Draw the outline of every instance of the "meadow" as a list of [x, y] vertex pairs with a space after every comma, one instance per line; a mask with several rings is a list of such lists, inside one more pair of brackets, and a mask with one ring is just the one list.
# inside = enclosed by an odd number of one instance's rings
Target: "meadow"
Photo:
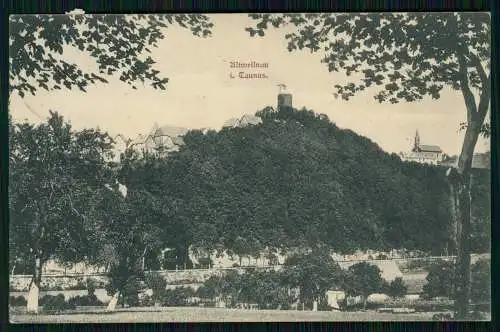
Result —
[[430, 312], [409, 314], [402, 314], [380, 313], [374, 311], [354, 312], [313, 311], [273, 310], [254, 310], [187, 307], [166, 307], [164, 308], [129, 308], [119, 309], [114, 312], [106, 312], [102, 309], [82, 312], [77, 311], [60, 314], [45, 314], [31, 315], [20, 312], [11, 312], [10, 319], [11, 323], [115, 323], [132, 322], [136, 323], [151, 322], [282, 322], [305, 321], [430, 321], [435, 313]]

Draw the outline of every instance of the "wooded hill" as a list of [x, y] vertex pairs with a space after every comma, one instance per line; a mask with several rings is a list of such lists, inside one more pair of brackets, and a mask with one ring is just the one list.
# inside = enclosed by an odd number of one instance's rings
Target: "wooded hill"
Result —
[[[244, 256], [256, 254], [264, 248], [285, 249], [316, 246], [320, 242], [339, 252], [347, 252], [357, 249], [382, 249], [397, 248], [418, 249], [439, 254], [447, 247], [452, 250], [448, 189], [443, 168], [401, 161], [397, 155], [384, 152], [378, 145], [350, 130], [339, 128], [325, 116], [308, 110], [282, 109], [278, 111], [267, 108], [255, 114], [263, 119], [261, 124], [204, 132], [193, 130], [184, 135], [185, 146], [165, 158], [152, 155], [141, 156], [129, 154], [123, 161], [119, 179], [132, 191], [140, 191], [161, 199], [163, 206], [158, 220], [169, 235], [169, 245], [176, 248], [179, 262], [186, 256], [187, 246], [192, 245], [201, 250], [225, 249]], [[489, 173], [477, 171], [475, 175], [473, 198], [474, 249], [481, 252], [489, 249], [490, 211]]]

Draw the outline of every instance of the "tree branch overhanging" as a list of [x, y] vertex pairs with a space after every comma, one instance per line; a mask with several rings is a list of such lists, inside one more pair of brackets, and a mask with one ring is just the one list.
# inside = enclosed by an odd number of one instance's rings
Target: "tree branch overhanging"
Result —
[[491, 72], [486, 78], [483, 85], [477, 111], [478, 121], [478, 122], [482, 124], [489, 108], [490, 103], [491, 91]]
[[473, 120], [477, 109], [474, 96], [469, 86], [468, 71], [468, 66], [464, 55], [460, 54], [457, 55], [459, 67], [459, 72], [460, 88], [466, 105], [467, 113], [467, 123], [470, 124]]
[[471, 64], [473, 64], [476, 69], [481, 81], [483, 89], [485, 88], [489, 80], [489, 78], [486, 73], [482, 64], [481, 61], [478, 56], [470, 52], [469, 52], [468, 56], [470, 60]]

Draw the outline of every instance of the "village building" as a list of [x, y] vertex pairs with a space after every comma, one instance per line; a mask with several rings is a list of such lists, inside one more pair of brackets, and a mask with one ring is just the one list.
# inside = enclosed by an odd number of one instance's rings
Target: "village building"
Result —
[[420, 143], [420, 135], [417, 129], [414, 139], [413, 147], [410, 152], [404, 153], [405, 152], [400, 153], [401, 160], [435, 165], [439, 164], [443, 159], [444, 155], [442, 150], [439, 146], [435, 145], [424, 145]]
[[174, 151], [178, 151], [180, 147], [184, 145], [183, 136], [187, 133], [188, 129], [166, 125], [160, 127], [156, 122], [147, 134], [140, 134], [134, 139], [127, 138], [120, 134], [115, 137], [116, 148], [116, 156], [118, 157], [128, 149], [148, 153], [168, 154]]
[[[402, 152], [399, 154], [400, 158], [404, 161], [416, 162], [426, 164], [438, 165], [446, 167], [458, 167], [458, 156], [447, 156], [438, 145], [425, 145], [420, 143], [420, 137], [418, 129], [415, 134], [413, 145], [412, 149], [408, 152]], [[472, 166], [473, 169], [490, 169], [491, 160], [490, 153], [477, 153], [473, 155]]]

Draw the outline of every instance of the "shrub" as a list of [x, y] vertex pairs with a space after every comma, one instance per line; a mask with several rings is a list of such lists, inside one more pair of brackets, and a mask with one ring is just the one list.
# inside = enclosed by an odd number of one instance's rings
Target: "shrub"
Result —
[[475, 303], [491, 302], [491, 272], [490, 261], [486, 260], [479, 260], [472, 266], [471, 271], [471, 298]]
[[388, 285], [387, 290], [387, 294], [393, 298], [399, 298], [404, 297], [405, 294], [406, 296], [407, 291], [407, 287], [402, 278], [398, 277], [397, 277]]
[[77, 296], [70, 299], [68, 301], [69, 304], [74, 307], [79, 306], [102, 306], [105, 304], [97, 298], [93, 293], [92, 295], [82, 296]]
[[87, 278], [87, 289], [89, 297], [94, 296], [97, 284], [97, 282], [93, 279], [89, 278], [88, 280]]
[[15, 297], [16, 296], [10, 296], [9, 299], [9, 305], [12, 306], [25, 306], [27, 305], [27, 301], [23, 296], [19, 296]]
[[[444, 297], [453, 298], [454, 292], [454, 285], [455, 281], [454, 266], [453, 262], [443, 261], [439, 263], [436, 263], [432, 266], [426, 279], [427, 281], [423, 289], [423, 294], [425, 298]], [[491, 277], [490, 262], [487, 260], [480, 260], [471, 266], [471, 299], [475, 302], [489, 302], [491, 299]]]
[[138, 293], [141, 288], [140, 282], [141, 281], [136, 278], [132, 278], [127, 281], [121, 293], [119, 304], [120, 302], [124, 307], [125, 305], [132, 306], [137, 306], [140, 304], [139, 297]]
[[17, 286], [17, 287], [14, 285], [9, 285], [9, 291], [12, 292], [16, 292], [23, 291], [23, 289], [21, 287]]
[[163, 299], [163, 305], [168, 306], [184, 306], [188, 304], [188, 299], [195, 296], [196, 292], [192, 288], [188, 287], [180, 287], [170, 290], [166, 290]]
[[196, 296], [201, 298], [205, 298], [207, 299], [212, 297], [213, 295], [212, 291], [206, 286], [205, 285], [201, 285], [196, 292]]
[[66, 302], [63, 294], [58, 294], [57, 296], [47, 295], [43, 296], [40, 300], [40, 305], [43, 306], [43, 310], [46, 311], [59, 311], [73, 309], [75, 308], [74, 304]]
[[[318, 311], [330, 311], [333, 309], [328, 303], [326, 295], [320, 298], [318, 302]], [[284, 304], [286, 304], [285, 302]]]
[[346, 295], [353, 296], [361, 295], [364, 299], [364, 305], [366, 305], [366, 299], [370, 294], [382, 292], [385, 287], [385, 282], [381, 275], [380, 269], [376, 266], [365, 262], [361, 262], [353, 265], [348, 268], [347, 275], [345, 279], [345, 283]]
[[159, 303], [154, 301], [152, 296], [148, 295], [144, 295], [139, 299], [140, 305], [141, 307], [145, 307], [152, 306], [157, 305], [155, 304]]
[[157, 273], [153, 273], [146, 276], [146, 285], [150, 288], [152, 289], [153, 293], [151, 300], [155, 303], [160, 303], [163, 299], [165, 295], [167, 282], [166, 282], [165, 278]]
[[346, 310], [347, 310], [347, 299], [346, 297], [342, 299], [337, 301], [338, 306], [339, 304], [339, 309], [343, 311]]
[[430, 268], [429, 273], [426, 278], [426, 283], [423, 288], [423, 293], [424, 297], [428, 299], [441, 296], [451, 298], [453, 297], [454, 283], [454, 263], [447, 261], [443, 261], [438, 263], [434, 263]]

